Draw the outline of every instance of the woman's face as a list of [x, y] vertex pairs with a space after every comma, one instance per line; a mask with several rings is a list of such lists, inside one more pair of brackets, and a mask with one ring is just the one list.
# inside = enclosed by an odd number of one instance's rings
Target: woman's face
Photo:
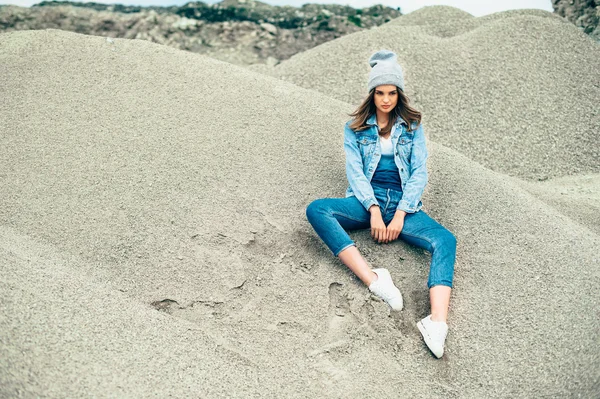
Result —
[[380, 85], [375, 88], [374, 99], [375, 105], [377, 109], [381, 112], [385, 113], [389, 113], [397, 105], [398, 99], [398, 88], [394, 85]]

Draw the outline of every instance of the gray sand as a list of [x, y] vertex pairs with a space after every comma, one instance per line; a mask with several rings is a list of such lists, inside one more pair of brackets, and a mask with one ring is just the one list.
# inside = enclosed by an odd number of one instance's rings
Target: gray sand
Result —
[[541, 182], [528, 182], [516, 180], [515, 182], [520, 185], [529, 192], [574, 220], [592, 230], [597, 234], [600, 234], [600, 174], [593, 175], [569, 176]]
[[[366, 83], [369, 67], [366, 61], [373, 52], [385, 47], [396, 51], [404, 68], [408, 95], [425, 116], [425, 125], [431, 139], [457, 150], [487, 167], [503, 173], [531, 180], [544, 179], [582, 173], [600, 173], [600, 148], [598, 144], [600, 89], [600, 46], [570, 23], [548, 12], [527, 10], [499, 13], [479, 18], [468, 18], [461, 14], [453, 21], [450, 7], [427, 7], [414, 18], [412, 12], [378, 28], [346, 36], [299, 54], [277, 66], [272, 72], [276, 76], [352, 104], [358, 104], [366, 94]], [[423, 20], [446, 21], [438, 25], [424, 24]]]
[[[354, 105], [266, 76], [205, 57], [138, 40], [113, 40], [54, 30], [13, 32], [0, 35], [0, 92], [7, 93], [0, 104], [0, 258], [2, 263], [0, 327], [0, 397], [36, 397], [377, 397], [470, 398], [481, 397], [588, 397], [598, 390], [600, 378], [598, 264], [598, 235], [524, 189], [517, 179], [487, 169], [454, 150], [430, 140], [430, 183], [424, 197], [425, 210], [456, 234], [459, 244], [446, 354], [441, 361], [431, 357], [414, 324], [429, 311], [426, 284], [428, 255], [403, 243], [376, 245], [365, 230], [351, 234], [371, 264], [388, 267], [405, 296], [406, 310], [392, 315], [322, 244], [304, 217], [306, 204], [318, 197], [342, 196], [346, 185], [341, 129]], [[150, 304], [164, 300], [161, 313]]]

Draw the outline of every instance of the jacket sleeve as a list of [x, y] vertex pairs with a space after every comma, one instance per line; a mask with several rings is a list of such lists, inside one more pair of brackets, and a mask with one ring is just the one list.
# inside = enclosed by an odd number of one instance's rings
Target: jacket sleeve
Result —
[[410, 160], [412, 172], [403, 190], [403, 196], [397, 208], [408, 213], [412, 213], [416, 212], [423, 193], [428, 181], [428, 175], [426, 162], [428, 154], [425, 137], [422, 124], [420, 124], [414, 135]]
[[355, 133], [350, 128], [348, 123], [346, 123], [344, 131], [344, 147], [346, 158], [346, 173], [349, 184], [353, 192], [356, 197], [367, 211], [373, 205], [378, 205], [372, 186], [365, 175], [363, 169], [363, 161], [357, 142]]

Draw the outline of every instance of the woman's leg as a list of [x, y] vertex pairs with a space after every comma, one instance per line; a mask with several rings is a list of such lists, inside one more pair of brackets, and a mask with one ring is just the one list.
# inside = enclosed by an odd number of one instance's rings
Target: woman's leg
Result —
[[377, 276], [372, 270], [365, 260], [361, 255], [356, 247], [354, 245], [347, 248], [340, 252], [338, 256], [343, 263], [354, 272], [354, 273], [365, 285], [370, 286], [373, 281], [377, 279]]
[[445, 342], [448, 330], [446, 322], [448, 311], [452, 283], [456, 250], [456, 240], [453, 234], [430, 217], [423, 211], [406, 215], [403, 229], [400, 236], [404, 241], [428, 250], [432, 255], [428, 284], [430, 291], [431, 314], [418, 322], [417, 326], [422, 335], [425, 342], [434, 355], [439, 359], [443, 356]]
[[453, 234], [422, 211], [416, 213], [406, 214], [403, 229], [400, 235], [401, 239], [411, 244], [428, 250], [432, 255], [428, 284], [430, 290], [431, 320], [446, 322], [452, 285], [456, 252], [456, 240]]
[[370, 214], [354, 196], [346, 198], [326, 198], [313, 201], [307, 208], [307, 217], [317, 233], [335, 255], [348, 267], [368, 286], [370, 291], [381, 298], [394, 310], [399, 311], [403, 306], [402, 296], [399, 290], [394, 284], [390, 275], [386, 269], [371, 269], [359, 252], [354, 243], [350, 238], [345, 230], [364, 229], [370, 227]]
[[370, 285], [376, 276], [358, 250], [346, 231], [370, 228], [370, 215], [355, 197], [346, 198], [324, 198], [313, 201], [306, 209], [307, 218], [319, 236], [334, 254], [368, 286]]
[[447, 318], [448, 311], [450, 298], [451, 294], [451, 287], [446, 286], [442, 285], [438, 285], [430, 288], [430, 295], [431, 317], [432, 321], [441, 321], [446, 322]]

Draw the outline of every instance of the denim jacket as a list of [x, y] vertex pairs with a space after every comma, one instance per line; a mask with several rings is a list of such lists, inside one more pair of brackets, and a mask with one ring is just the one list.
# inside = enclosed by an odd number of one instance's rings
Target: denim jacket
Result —
[[[394, 150], [394, 159], [399, 171], [403, 193], [402, 198], [397, 208], [408, 213], [418, 212], [422, 207], [421, 197], [428, 180], [426, 161], [428, 154], [422, 124], [417, 127], [413, 121], [413, 131], [409, 132], [407, 124], [402, 118], [398, 118], [395, 127], [392, 131], [391, 139]], [[346, 173], [349, 185], [346, 191], [345, 197], [355, 196], [367, 210], [373, 205], [378, 205], [373, 189], [370, 183], [381, 156], [381, 147], [375, 113], [367, 121], [368, 128], [362, 131], [355, 132], [349, 128], [351, 121], [346, 123], [344, 131], [344, 148], [346, 156]]]

